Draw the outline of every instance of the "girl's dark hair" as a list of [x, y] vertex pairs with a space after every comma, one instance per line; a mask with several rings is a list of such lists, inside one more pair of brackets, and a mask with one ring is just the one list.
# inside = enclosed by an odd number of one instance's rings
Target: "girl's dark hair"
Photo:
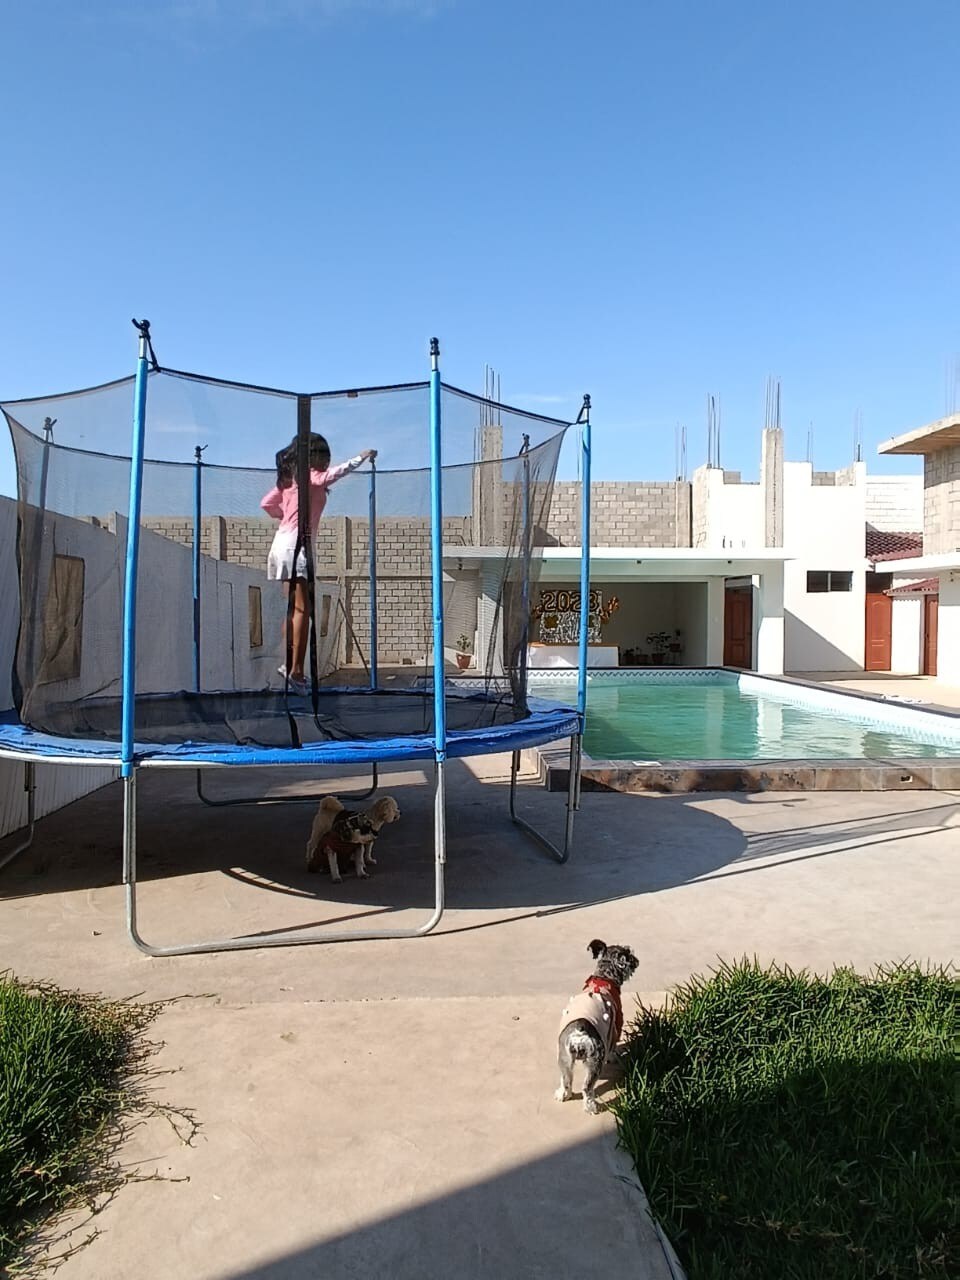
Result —
[[[297, 473], [298, 439], [294, 437], [290, 444], [276, 454], [277, 488], [284, 489], [291, 486], [295, 481]], [[309, 441], [309, 460], [311, 468], [325, 470], [330, 466], [331, 454], [327, 440], [320, 433], [311, 433]]]

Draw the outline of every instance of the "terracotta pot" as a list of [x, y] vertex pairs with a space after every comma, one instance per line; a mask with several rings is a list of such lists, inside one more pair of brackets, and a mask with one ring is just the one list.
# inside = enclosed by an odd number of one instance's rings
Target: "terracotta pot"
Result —
[[456, 662], [459, 669], [464, 670], [469, 667], [471, 659], [471, 655], [466, 653], [458, 653], [456, 655]]

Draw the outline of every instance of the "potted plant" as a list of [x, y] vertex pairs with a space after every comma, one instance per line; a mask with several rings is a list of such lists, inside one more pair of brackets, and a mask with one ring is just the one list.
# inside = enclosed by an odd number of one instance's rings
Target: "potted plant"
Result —
[[456, 645], [456, 662], [459, 669], [464, 670], [470, 666], [472, 654], [472, 642], [468, 636], [464, 633], [457, 638]]
[[654, 665], [663, 665], [671, 643], [671, 637], [667, 632], [659, 631], [647, 635], [646, 642], [653, 647], [652, 661]]

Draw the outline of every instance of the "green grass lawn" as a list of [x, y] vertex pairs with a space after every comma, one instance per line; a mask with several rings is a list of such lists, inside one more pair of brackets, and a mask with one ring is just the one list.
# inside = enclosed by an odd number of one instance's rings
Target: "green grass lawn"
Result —
[[131, 1076], [137, 1072], [148, 1050], [140, 1034], [156, 1013], [156, 1007], [106, 1001], [41, 985], [30, 987], [5, 974], [0, 975], [0, 1269], [11, 1263], [29, 1232], [48, 1216], [103, 1188], [108, 1181], [109, 1127], [126, 1104]]
[[678, 988], [664, 1012], [643, 1012], [631, 1031], [624, 1084], [615, 1104], [622, 1143], [632, 1156], [652, 1207], [692, 1280], [843, 1280], [960, 1276], [958, 1135], [957, 984], [949, 975], [903, 964], [864, 978], [840, 969], [827, 980], [742, 961]]

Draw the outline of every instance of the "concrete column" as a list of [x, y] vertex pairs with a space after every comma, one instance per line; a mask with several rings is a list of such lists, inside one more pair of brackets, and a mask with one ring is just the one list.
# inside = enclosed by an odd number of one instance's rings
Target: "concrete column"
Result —
[[724, 635], [725, 581], [724, 577], [712, 577], [707, 580], [707, 606], [706, 665], [711, 666], [723, 665]]
[[761, 480], [763, 499], [764, 547], [783, 547], [784, 510], [784, 469], [783, 430], [779, 428], [765, 428], [762, 437]]
[[759, 674], [782, 675], [784, 667], [784, 575], [782, 562], [770, 563], [759, 576], [759, 585], [754, 591], [754, 667]]

